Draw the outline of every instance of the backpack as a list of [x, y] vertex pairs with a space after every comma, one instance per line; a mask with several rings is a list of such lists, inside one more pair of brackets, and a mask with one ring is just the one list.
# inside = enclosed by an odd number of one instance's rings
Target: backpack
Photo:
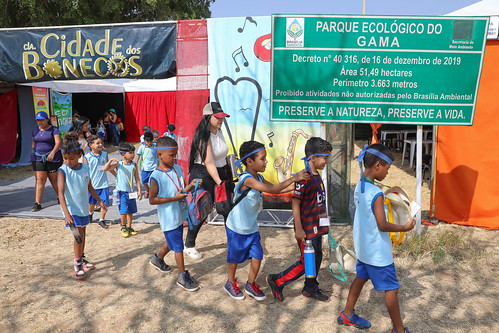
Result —
[[191, 199], [188, 206], [188, 211], [187, 218], [189, 226], [189, 229], [193, 230], [193, 227], [205, 221], [212, 210], [213, 202], [209, 193], [207, 190], [198, 187], [199, 183], [199, 179], [196, 183], [195, 188], [192, 194]]
[[251, 189], [249, 187], [245, 190], [243, 192], [238, 198], [235, 202], [233, 202], [234, 194], [234, 187], [235, 189], [234, 181], [222, 181], [221, 185], [216, 185], [215, 190], [215, 205], [217, 213], [225, 217], [226, 218], [229, 214], [232, 209], [246, 196]]

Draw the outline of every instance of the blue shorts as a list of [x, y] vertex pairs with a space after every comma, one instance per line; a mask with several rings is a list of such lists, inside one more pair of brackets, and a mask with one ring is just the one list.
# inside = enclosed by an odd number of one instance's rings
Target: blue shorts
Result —
[[87, 226], [90, 222], [90, 217], [89, 215], [85, 216], [80, 216], [72, 215], [74, 222], [75, 226], [79, 227], [83, 227]]
[[149, 184], [149, 180], [151, 175], [153, 171], [148, 171], [142, 170], [141, 172], [142, 184]]
[[253, 258], [261, 260], [263, 259], [263, 249], [261, 245], [261, 238], [259, 232], [256, 232], [252, 234], [246, 235], [239, 234], [233, 231], [226, 227], [227, 239], [227, 246], [228, 250], [227, 257], [227, 263], [242, 263], [248, 259]]
[[357, 260], [356, 268], [357, 270], [357, 277], [364, 279], [370, 279], [373, 285], [375, 290], [386, 291], [399, 289], [399, 282], [396, 276], [396, 273], [394, 263], [390, 265], [382, 267], [369, 265]]
[[137, 212], [137, 210], [136, 199], [129, 199], [129, 193], [124, 191], [118, 191], [119, 196], [120, 198], [119, 209], [120, 215], [129, 214], [133, 214]]
[[[104, 203], [105, 205], [109, 205], [109, 188], [105, 188], [101, 189], [95, 189], [95, 190], [100, 198]], [[97, 205], [97, 200], [89, 193], [89, 204], [95, 205], [96, 203]]]
[[164, 231], [164, 235], [169, 249], [174, 252], [177, 253], [182, 252], [184, 248], [183, 241], [183, 226], [182, 224], [177, 228], [172, 230], [166, 231]]

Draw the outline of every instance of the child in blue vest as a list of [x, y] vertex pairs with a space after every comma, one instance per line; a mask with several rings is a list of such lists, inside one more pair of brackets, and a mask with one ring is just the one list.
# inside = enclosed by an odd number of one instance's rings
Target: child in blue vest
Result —
[[168, 131], [166, 132], [164, 132], [163, 137], [166, 136], [173, 138], [175, 140], [177, 139], [176, 136], [175, 132], [174, 134], [175, 129], [175, 125], [172, 123], [167, 126]]
[[[119, 147], [119, 152], [123, 158], [122, 162], [115, 158], [109, 159], [104, 168], [104, 171], [110, 171], [116, 169], [117, 176], [116, 179], [119, 198], [119, 209], [121, 217], [121, 235], [126, 238], [137, 233], [132, 227], [133, 214], [137, 212], [136, 198], [137, 199], [141, 200], [142, 196], [138, 173], [136, 164], [133, 160], [135, 147], [128, 143], [122, 143]], [[137, 185], [137, 192], [134, 191], [134, 179]]]
[[[151, 127], [147, 125], [143, 126], [142, 130], [144, 134], [148, 132], [151, 132]], [[144, 141], [144, 136], [143, 134], [140, 138], [140, 141], [143, 145]]]
[[98, 137], [102, 139], [104, 141], [106, 137], [106, 130], [104, 122], [102, 118], [99, 118], [98, 121], [96, 128], [97, 128], [97, 133]]
[[[271, 274], [267, 276], [267, 281], [276, 300], [280, 301], [284, 300], [283, 288], [290, 283], [296, 280], [305, 273], [304, 250], [305, 244], [305, 240], [311, 240], [315, 253], [315, 261], [316, 271], [318, 274], [322, 260], [322, 235], [328, 234], [329, 220], [327, 217], [324, 185], [321, 176], [318, 171], [324, 169], [327, 163], [332, 147], [330, 143], [319, 137], [312, 137], [307, 142], [305, 146], [305, 163], [306, 169], [310, 174], [310, 179], [296, 183], [292, 199], [292, 209], [294, 221], [295, 236], [300, 252], [300, 259], [283, 271], [276, 274]], [[314, 277], [305, 277], [304, 286], [302, 290], [302, 295], [308, 298], [313, 298], [323, 302], [330, 302], [330, 297], [322, 293], [316, 276]]]
[[184, 177], [181, 169], [176, 163], [178, 148], [176, 141], [168, 137], [161, 137], [157, 143], [156, 152], [159, 158], [159, 164], [158, 169], [154, 170], [150, 178], [150, 192], [149, 203], [152, 205], [157, 205], [158, 216], [161, 228], [165, 237], [166, 241], [159, 252], [150, 260], [150, 264], [161, 272], [170, 272], [171, 268], [164, 262], [164, 258], [168, 252], [173, 251], [176, 263], [179, 271], [177, 281], [177, 285], [188, 291], [195, 291], [199, 289], [198, 283], [189, 273], [184, 267], [183, 248], [183, 223], [186, 219], [187, 215], [187, 202], [186, 200], [187, 192], [193, 189], [198, 179], [193, 179], [189, 185], [184, 188]]
[[156, 143], [159, 138], [160, 138], [160, 134], [158, 130], [152, 130], [151, 132], [153, 135], [153, 143]]
[[[375, 290], [381, 290], [385, 292], [385, 302], [394, 328], [391, 332], [400, 333], [409, 331], [404, 327], [401, 317], [398, 299], [399, 284], [396, 274], [392, 252], [392, 243], [388, 232], [404, 232], [413, 229], [415, 225], [414, 219], [403, 225], [389, 223], [386, 218], [384, 206], [384, 196], [379, 187], [374, 184], [374, 180], [381, 181], [386, 177], [393, 160], [393, 155], [390, 150], [381, 144], [374, 144], [369, 146], [366, 145], [359, 155], [358, 159], [361, 171], [361, 177], [355, 188], [354, 199], [356, 207], [354, 219], [353, 234], [354, 244], [357, 257], [357, 275], [351, 285], [345, 308], [340, 314], [337, 320], [339, 324], [350, 326], [362, 329], [371, 327], [370, 322], [356, 314], [354, 310], [356, 303], [365, 283], [370, 279], [373, 284]], [[364, 162], [365, 172], [361, 167]]]
[[90, 221], [90, 217], [88, 213], [88, 197], [89, 192], [101, 206], [101, 210], [107, 212], [107, 206], [98, 195], [92, 186], [90, 178], [90, 171], [88, 165], [77, 162], [83, 154], [76, 135], [66, 135], [65, 141], [62, 145], [61, 149], [64, 163], [58, 170], [58, 190], [61, 208], [64, 215], [66, 226], [75, 225], [79, 232], [81, 239], [81, 244], [74, 240], [74, 273], [76, 279], [82, 279], [86, 277], [86, 272], [95, 268], [95, 266], [87, 260], [84, 254], [86, 234], [86, 227]]
[[292, 183], [306, 179], [310, 176], [303, 170], [283, 182], [274, 185], [264, 179], [260, 173], [265, 171], [267, 163], [265, 145], [256, 141], [247, 141], [241, 145], [239, 153], [242, 157], [236, 164], [244, 164], [246, 168], [245, 172], [239, 177], [239, 181], [234, 190], [234, 202], [246, 191], [245, 197], [230, 211], [226, 221], [228, 277], [223, 289], [234, 299], [241, 300], [245, 298], [239, 287], [236, 276], [237, 265], [251, 259], [248, 277], [244, 290], [248, 295], [258, 301], [264, 300], [266, 297], [256, 282], [256, 278], [263, 258], [263, 251], [258, 226], [257, 217], [260, 210], [260, 205], [262, 198], [262, 192], [277, 194], [292, 190]]
[[142, 182], [146, 190], [144, 197], [148, 199], [149, 191], [149, 178], [153, 171], [157, 168], [158, 164], [158, 157], [155, 151], [156, 144], [153, 142], [154, 138], [152, 132], [145, 132], [144, 135], [144, 144], [140, 145], [137, 150], [135, 163], [139, 164], [140, 159], [141, 176]]
[[[99, 196], [106, 205], [109, 205], [109, 187], [106, 173], [104, 170], [105, 165], [108, 161], [108, 156], [107, 152], [103, 151], [104, 143], [102, 138], [96, 135], [92, 135], [86, 138], [90, 149], [89, 153], [85, 154], [85, 158], [84, 162], [89, 166], [90, 172], [90, 177], [94, 188]], [[89, 206], [90, 222], [92, 222], [94, 210], [96, 206], [97, 200], [89, 193]], [[100, 210], [100, 218], [98, 223], [101, 228], [106, 229], [107, 227], [105, 220], [106, 211]], [[116, 177], [116, 172], [111, 169], [111, 173]]]

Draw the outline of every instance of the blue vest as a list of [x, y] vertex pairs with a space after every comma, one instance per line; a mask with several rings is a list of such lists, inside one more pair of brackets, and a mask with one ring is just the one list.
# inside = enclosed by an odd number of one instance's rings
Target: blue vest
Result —
[[393, 263], [392, 248], [392, 244], [388, 232], [381, 232], [377, 225], [373, 210], [374, 202], [380, 195], [383, 200], [384, 197], [382, 192], [377, 186], [366, 180], [364, 193], [361, 193], [361, 182], [359, 181], [355, 189], [354, 196], [354, 201], [356, 206], [353, 229], [353, 237], [356, 255], [358, 259], [364, 263], [375, 266], [382, 267], [389, 265]]
[[[229, 229], [239, 234], [248, 235], [258, 231], [258, 226], [257, 219], [260, 209], [260, 204], [263, 194], [261, 192], [251, 188], [248, 193], [231, 211], [228, 216], [226, 224]], [[248, 173], [243, 173], [240, 177], [237, 185], [234, 190], [234, 202], [242, 193], [239, 189], [249, 177], [254, 177]], [[257, 181], [263, 182], [264, 178], [259, 173]]]
[[90, 171], [90, 176], [94, 189], [101, 189], [108, 188], [108, 182], [106, 172], [102, 170], [102, 169], [107, 162], [107, 156], [108, 156], [107, 152], [102, 151], [99, 157], [90, 152], [85, 155], [85, 160], [86, 158]]
[[158, 165], [158, 157], [155, 149], [156, 145], [154, 144], [150, 147], [148, 147], [144, 144], [139, 147], [137, 151], [137, 155], [141, 155], [141, 169], [144, 171], [152, 171], [156, 169]]
[[132, 161], [131, 164], [126, 164], [122, 161], [120, 161], [117, 170], [116, 168], [117, 176], [117, 184], [116, 188], [120, 191], [129, 192], [133, 192], [134, 175], [136, 168], [136, 163]]
[[[177, 165], [174, 165], [173, 169], [167, 170], [167, 175], [163, 170], [157, 169], [153, 171], [150, 178], [150, 182], [155, 181], [158, 187], [158, 197], [165, 198], [170, 198], [175, 196], [178, 192], [184, 188], [184, 180], [181, 168]], [[169, 231], [177, 228], [186, 220], [187, 214], [187, 209], [181, 209], [180, 201], [174, 201], [172, 202], [164, 203], [157, 206], [158, 217], [162, 231]], [[187, 204], [186, 200], [184, 198], [185, 208]]]
[[88, 216], [88, 186], [90, 179], [88, 164], [80, 163], [80, 168], [76, 169], [73, 169], [64, 164], [59, 168], [65, 175], [65, 191], [64, 195], [68, 209], [71, 215], [74, 215], [82, 217]]

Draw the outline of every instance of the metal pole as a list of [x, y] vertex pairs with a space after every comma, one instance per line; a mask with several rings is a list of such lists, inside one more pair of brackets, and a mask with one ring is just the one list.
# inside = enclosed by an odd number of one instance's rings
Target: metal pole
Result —
[[[422, 145], [423, 125], [417, 125], [416, 146], [416, 201], [422, 208]], [[421, 235], [421, 209], [416, 215], [416, 229], [417, 235]]]
[[366, 0], [363, 0], [363, 4], [362, 13], [364, 16], [366, 13]]

